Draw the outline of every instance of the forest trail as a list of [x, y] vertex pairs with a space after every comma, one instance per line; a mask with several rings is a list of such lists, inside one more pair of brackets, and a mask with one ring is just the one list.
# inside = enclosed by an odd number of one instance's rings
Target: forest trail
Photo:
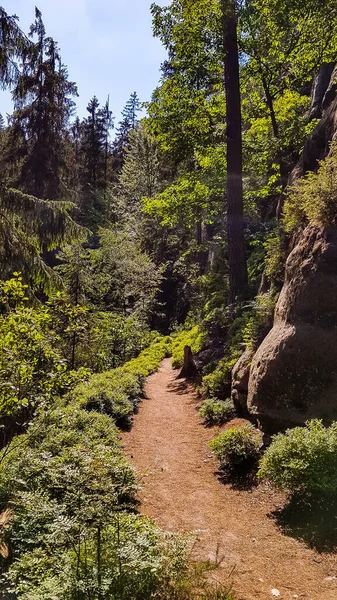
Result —
[[217, 428], [207, 429], [201, 424], [197, 411], [198, 402], [193, 388], [177, 377], [178, 372], [173, 370], [169, 359], [164, 359], [158, 372], [148, 378], [144, 399], [135, 418], [132, 430], [123, 434], [122, 439], [126, 454], [137, 470], [141, 486], [139, 498], [141, 513], [150, 517], [165, 530], [176, 532], [197, 531], [197, 539], [193, 549], [193, 557], [220, 563], [213, 576], [224, 583], [231, 582], [239, 600], [268, 600], [273, 598], [272, 589], [280, 591], [279, 600], [337, 600], [337, 556], [333, 553], [319, 553], [294, 538], [283, 534], [270, 513], [282, 505], [283, 497], [275, 493], [266, 485], [261, 485], [250, 490], [237, 490], [220, 482], [216, 475], [217, 466], [206, 443], [217, 433]]

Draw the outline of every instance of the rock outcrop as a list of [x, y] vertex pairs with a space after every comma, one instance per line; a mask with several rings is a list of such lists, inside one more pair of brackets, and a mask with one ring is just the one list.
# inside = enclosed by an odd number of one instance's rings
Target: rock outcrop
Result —
[[237, 362], [232, 371], [232, 388], [231, 395], [235, 408], [240, 416], [247, 416], [247, 407], [248, 387], [251, 364], [255, 351], [253, 347], [247, 347], [245, 351]]
[[310, 135], [304, 146], [304, 149], [298, 162], [291, 173], [289, 181], [290, 184], [310, 171], [316, 171], [320, 160], [323, 160], [329, 153], [331, 141], [335, 137], [337, 130], [337, 99], [336, 97], [325, 111], [323, 116]]
[[258, 349], [252, 360], [249, 377], [247, 406], [250, 413], [256, 416], [263, 426], [270, 430], [303, 423], [308, 419], [318, 417], [326, 421], [337, 420], [337, 228], [324, 229], [310, 226], [303, 233], [298, 244], [287, 258], [285, 282], [276, 307], [273, 327]]
[[322, 63], [318, 72], [314, 79], [312, 94], [312, 101], [309, 118], [321, 118], [323, 110], [329, 105], [329, 103], [333, 98], [335, 79], [335, 62], [329, 63]]

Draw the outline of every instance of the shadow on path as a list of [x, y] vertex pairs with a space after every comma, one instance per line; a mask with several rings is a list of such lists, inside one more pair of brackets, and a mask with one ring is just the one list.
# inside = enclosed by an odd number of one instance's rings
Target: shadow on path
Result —
[[281, 529], [283, 533], [304, 542], [310, 547], [321, 553], [326, 552], [335, 552], [337, 549], [337, 497], [333, 495], [304, 497], [297, 494], [291, 498], [285, 506], [272, 512], [269, 516], [273, 518]]

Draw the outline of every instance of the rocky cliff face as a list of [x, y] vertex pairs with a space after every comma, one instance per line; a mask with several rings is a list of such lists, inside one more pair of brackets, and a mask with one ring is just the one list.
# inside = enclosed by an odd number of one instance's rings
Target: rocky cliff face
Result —
[[262, 425], [270, 429], [275, 429], [293, 424], [300, 424], [313, 417], [318, 417], [327, 420], [337, 419], [337, 229], [321, 229], [310, 226], [304, 231], [298, 244], [288, 257], [284, 285], [277, 304], [273, 328], [262, 343], [252, 360], [249, 377], [247, 406], [250, 413], [257, 416]]
[[[232, 378], [232, 397], [240, 412], [248, 411], [261, 422], [262, 426], [270, 431], [297, 424], [301, 424], [313, 417], [337, 421], [337, 229], [320, 228], [309, 226], [292, 241], [293, 249], [287, 261], [284, 285], [276, 308], [273, 327], [254, 355], [247, 350], [233, 369]], [[331, 140], [337, 136], [336, 68], [333, 72], [327, 91], [325, 86], [318, 105], [324, 109], [323, 117], [308, 138], [301, 156], [290, 177], [290, 183], [306, 173], [317, 169], [318, 161], [324, 159], [329, 152]], [[282, 200], [277, 211], [282, 212]]]
[[337, 98], [334, 98], [325, 111], [322, 118], [312, 132], [305, 144], [301, 157], [291, 173], [289, 181], [291, 183], [309, 171], [314, 171], [317, 169], [319, 161], [324, 159], [328, 155], [331, 141], [337, 133]]

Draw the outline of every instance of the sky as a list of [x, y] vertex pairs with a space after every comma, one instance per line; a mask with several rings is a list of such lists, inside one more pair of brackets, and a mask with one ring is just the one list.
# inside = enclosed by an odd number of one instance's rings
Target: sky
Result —
[[[131, 93], [136, 91], [141, 101], [148, 101], [158, 82], [160, 65], [165, 58], [165, 52], [159, 41], [152, 36], [150, 6], [153, 0], [3, 0], [2, 5], [8, 14], [16, 14], [19, 18], [19, 25], [27, 34], [34, 17], [36, 3], [41, 12], [47, 35], [53, 37], [59, 44], [62, 60], [68, 68], [70, 80], [77, 83], [79, 96], [76, 100], [77, 114], [81, 117], [85, 116], [88, 102], [92, 96], [96, 95], [102, 105], [110, 95], [110, 106], [115, 118], [115, 126], [120, 119], [120, 114]], [[9, 92], [0, 92], [0, 112], [4, 115], [13, 111]], [[157, 0], [156, 4], [165, 5], [165, 0]]]

